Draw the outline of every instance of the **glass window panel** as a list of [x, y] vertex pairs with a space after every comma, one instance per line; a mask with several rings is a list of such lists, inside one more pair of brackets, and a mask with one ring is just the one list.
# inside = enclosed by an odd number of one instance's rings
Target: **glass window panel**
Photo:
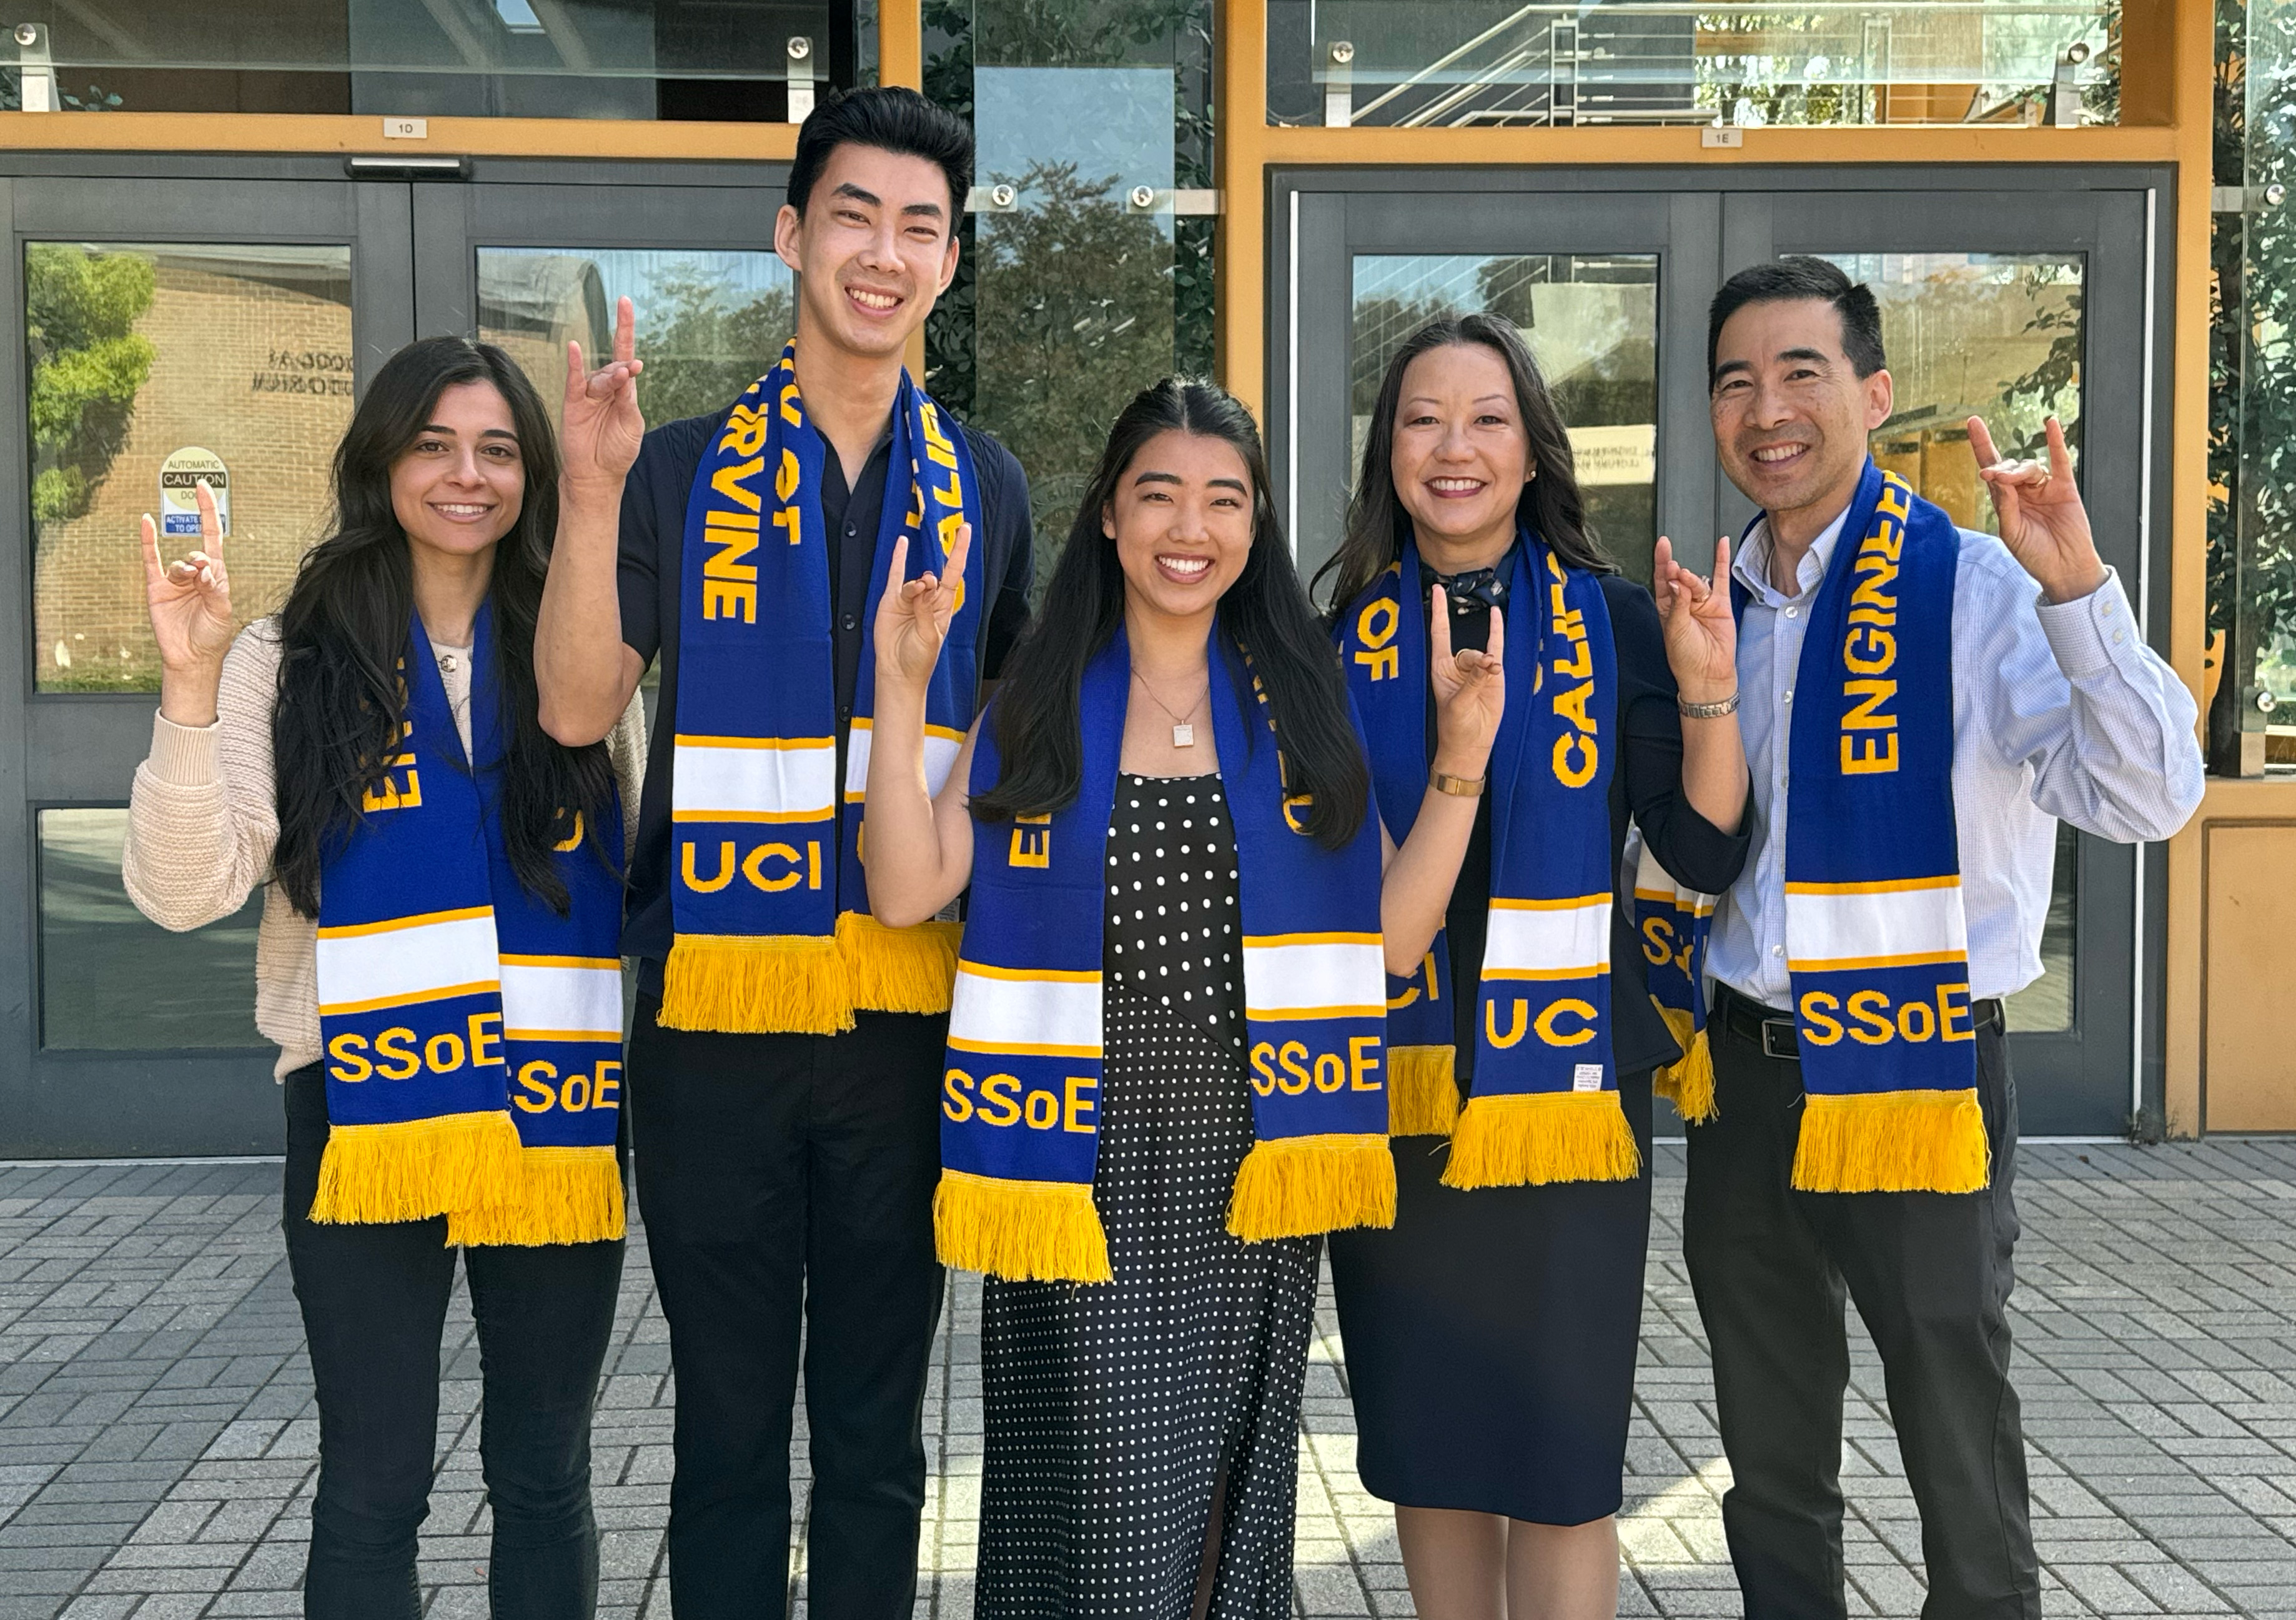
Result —
[[[1998, 533], [1998, 521], [1976, 474], [1965, 424], [1971, 415], [1983, 415], [2003, 455], [2023, 457], [2045, 452], [2045, 418], [2054, 414], [2063, 424], [2078, 465], [2080, 444], [2084, 261], [2082, 256], [1948, 253], [1821, 255], [1873, 290], [1882, 314], [1884, 345], [1895, 389], [1892, 416], [1871, 436], [1874, 457], [1967, 528]], [[2052, 900], [2042, 945], [2044, 977], [2011, 999], [2008, 1015], [2013, 1031], [2060, 1031], [2072, 1027], [2078, 891], [2075, 833], [2060, 827]]]
[[875, 82], [876, 0], [247, 0], [225, 7], [183, 0], [68, 0], [34, 29], [29, 48], [0, 33], [0, 61], [12, 82], [24, 63], [52, 73], [64, 110], [350, 113], [784, 121], [789, 81], [803, 78], [820, 89]]
[[617, 299], [627, 295], [635, 304], [640, 355], [639, 402], [649, 425], [723, 410], [776, 360], [794, 328], [794, 276], [776, 254], [766, 251], [487, 247], [478, 250], [480, 338], [502, 346], [521, 364], [555, 413], [564, 393], [566, 341], [578, 339], [590, 361], [611, 352], [612, 315]]
[[1213, 367], [1213, 220], [1175, 214], [1174, 189], [1210, 186], [1210, 0], [1180, 0], [1146, 11], [1117, 0], [934, 0], [926, 5], [928, 95], [973, 119], [978, 141], [976, 210], [968, 217], [959, 275], [928, 326], [928, 384], [944, 402], [1004, 440], [1029, 474], [1037, 547], [1037, 583], [1042, 592], [1115, 415], [1139, 388], [1175, 371], [1209, 375]]
[[119, 873], [129, 811], [124, 808], [46, 810], [38, 813], [41, 1038], [46, 1049], [138, 1050], [260, 1048], [266, 1044], [253, 1024], [254, 960], [262, 900], [259, 890], [234, 916], [188, 933], [171, 933], [145, 918], [127, 897]]
[[[1172, 70], [1154, 68], [982, 68], [976, 69], [976, 117], [982, 185], [1013, 184], [1015, 205], [976, 219], [976, 419], [999, 433], [1029, 472], [1036, 527], [1049, 548], [1063, 541], [1115, 415], [1136, 390], [1173, 370], [1172, 217], [1133, 209], [1128, 195], [1136, 185], [1168, 193], [1172, 184]], [[1052, 549], [1038, 560], [1041, 578], [1049, 580]]]
[[1893, 414], [1871, 438], [1874, 457], [1966, 527], [1997, 533], [1997, 518], [1977, 478], [1964, 424], [1971, 415], [1982, 415], [2004, 456], [2028, 456], [2043, 453], [2045, 418], [2057, 415], [2079, 460], [2084, 260], [2081, 256], [1947, 253], [1822, 255], [1873, 290], [1882, 310], [1885, 349], [1895, 389]]
[[[157, 690], [159, 670], [136, 554], [138, 519], [149, 511], [196, 533], [195, 514], [166, 508], [193, 474], [209, 474], [225, 493], [234, 603], [243, 621], [275, 610], [330, 511], [329, 461], [354, 409], [350, 250], [337, 246], [86, 243], [46, 242], [24, 245], [31, 453], [37, 689], [45, 692]], [[168, 543], [188, 550], [191, 536], [177, 534]]]
[[2118, 117], [2118, 4], [2112, 0], [1923, 0], [1761, 11], [1724, 11], [1687, 0], [1269, 0], [1268, 112], [1272, 123], [1445, 127], [1642, 123], [1830, 124], [2040, 121], [2057, 116], [2053, 97], [2062, 73], [2087, 122]]
[[[640, 407], [649, 425], [723, 410], [777, 359], [794, 329], [794, 276], [775, 253], [750, 251], [667, 251], [487, 247], [478, 250], [480, 339], [502, 346], [527, 372], [556, 418], [564, 394], [566, 341], [579, 340], [586, 359], [611, 353], [614, 302], [625, 295], [634, 300], [643, 369], [637, 384]], [[659, 686], [659, 662], [650, 664], [643, 682], [650, 692]]]
[[2076, 1007], [2074, 971], [2079, 887], [2077, 873], [2078, 833], [2070, 825], [2058, 824], [2052, 892], [2040, 950], [2044, 976], [2006, 999], [2008, 1028], [2018, 1032], [2061, 1032], [2073, 1028]]
[[1599, 541], [1628, 575], [1648, 583], [1655, 539], [1654, 458], [1658, 392], [1656, 369], [1656, 255], [1357, 255], [1353, 261], [1350, 363], [1351, 468], [1358, 465], [1384, 368], [1408, 333], [1436, 315], [1487, 311], [1510, 318], [1528, 340], [1570, 432], [1591, 527]]

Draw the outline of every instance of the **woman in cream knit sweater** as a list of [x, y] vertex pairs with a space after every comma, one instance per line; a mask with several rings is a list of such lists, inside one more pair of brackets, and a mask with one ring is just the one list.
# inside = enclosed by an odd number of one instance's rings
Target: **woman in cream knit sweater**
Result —
[[[559, 455], [548, 417], [528, 379], [497, 348], [439, 338], [403, 349], [376, 373], [336, 456], [334, 530], [307, 556], [283, 611], [237, 634], [214, 503], [201, 488], [201, 549], [168, 563], [148, 516], [143, 532], [149, 604], [164, 669], [152, 752], [135, 780], [123, 878], [137, 906], [163, 926], [187, 930], [231, 914], [263, 883], [256, 1021], [279, 1046], [288, 1124], [283, 1223], [321, 1408], [321, 1469], [305, 1589], [306, 1613], [324, 1620], [412, 1620], [421, 1612], [415, 1555], [432, 1469], [441, 1329], [462, 1245], [486, 1372], [481, 1453], [495, 1518], [490, 1591], [496, 1616], [570, 1620], [594, 1611], [598, 1554], [588, 1488], [588, 1422], [621, 1272], [619, 936], [624, 823], [643, 774], [644, 719], [636, 702], [605, 744], [563, 749], [538, 727], [531, 642], [556, 515]], [[575, 355], [577, 409], [636, 412], [633, 362], [586, 379]]]

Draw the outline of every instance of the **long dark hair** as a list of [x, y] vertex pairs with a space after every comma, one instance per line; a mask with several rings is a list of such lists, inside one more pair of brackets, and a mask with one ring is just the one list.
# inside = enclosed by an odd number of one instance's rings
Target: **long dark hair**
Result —
[[1509, 371], [1537, 475], [1527, 483], [1518, 504], [1518, 522], [1533, 529], [1562, 564], [1600, 573], [1617, 572], [1588, 528], [1567, 432], [1541, 372], [1516, 326], [1505, 317], [1480, 313], [1436, 317], [1412, 332], [1388, 363], [1372, 415], [1341, 545], [1315, 576], [1317, 588], [1332, 579], [1327, 610], [1335, 619], [1399, 556], [1412, 522], [1395, 489], [1392, 470], [1395, 427], [1405, 373], [1414, 358], [1443, 346], [1481, 345], [1497, 352]]
[[[447, 387], [479, 382], [494, 385], [508, 404], [523, 464], [525, 487], [520, 518], [496, 546], [490, 582], [498, 699], [505, 742], [499, 802], [508, 854], [521, 885], [562, 914], [570, 899], [552, 857], [564, 812], [583, 811], [596, 828], [614, 779], [604, 744], [566, 749], [541, 730], [533, 658], [536, 623], [556, 523], [558, 460], [553, 424], [530, 381], [499, 347], [444, 336], [414, 342], [394, 354], [375, 374], [333, 458], [333, 529], [306, 555], [279, 620], [282, 656], [273, 729], [279, 829], [273, 873], [297, 911], [316, 917], [321, 868], [361, 817], [363, 794], [381, 777], [405, 718], [397, 668], [410, 649], [413, 586], [409, 543], [393, 511], [390, 468], [422, 433]], [[594, 837], [601, 857], [618, 868], [622, 851]]]
[[[1267, 693], [1285, 763], [1287, 791], [1312, 794], [1304, 829], [1327, 848], [1341, 848], [1356, 835], [1366, 813], [1369, 777], [1336, 658], [1297, 573], [1274, 508], [1262, 442], [1247, 407], [1213, 383], [1168, 377], [1136, 396], [1118, 416], [1046, 592], [1044, 609], [1005, 670], [991, 717], [1003, 769], [996, 787], [971, 803], [975, 818], [987, 822], [1054, 811], [1075, 802], [1083, 778], [1079, 692], [1086, 666], [1110, 641], [1123, 621], [1126, 586], [1114, 540], [1103, 531], [1103, 514], [1141, 447], [1160, 433], [1174, 431], [1221, 440], [1235, 449], [1248, 468], [1252, 491], [1253, 541], [1242, 571], [1218, 604], [1219, 625], [1249, 655]], [[1223, 683], [1215, 679], [1213, 702], [1223, 701]]]

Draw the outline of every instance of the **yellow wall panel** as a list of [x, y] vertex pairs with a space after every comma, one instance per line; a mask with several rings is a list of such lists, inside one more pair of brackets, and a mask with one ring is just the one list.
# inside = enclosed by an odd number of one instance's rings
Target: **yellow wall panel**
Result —
[[2296, 1131], [2296, 1038], [2292, 1040], [2285, 980], [2296, 917], [2296, 823], [2272, 825], [2218, 825], [2206, 830], [2205, 1128], [2211, 1131]]

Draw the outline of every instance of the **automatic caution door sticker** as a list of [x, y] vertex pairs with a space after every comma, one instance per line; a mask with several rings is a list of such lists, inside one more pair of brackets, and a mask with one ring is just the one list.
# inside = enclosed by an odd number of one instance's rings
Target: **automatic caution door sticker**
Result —
[[226, 538], [230, 532], [229, 474], [223, 459], [204, 448], [188, 447], [176, 450], [163, 460], [160, 473], [160, 528], [163, 536], [195, 537], [201, 532], [195, 486], [204, 481], [212, 492], [222, 532]]

